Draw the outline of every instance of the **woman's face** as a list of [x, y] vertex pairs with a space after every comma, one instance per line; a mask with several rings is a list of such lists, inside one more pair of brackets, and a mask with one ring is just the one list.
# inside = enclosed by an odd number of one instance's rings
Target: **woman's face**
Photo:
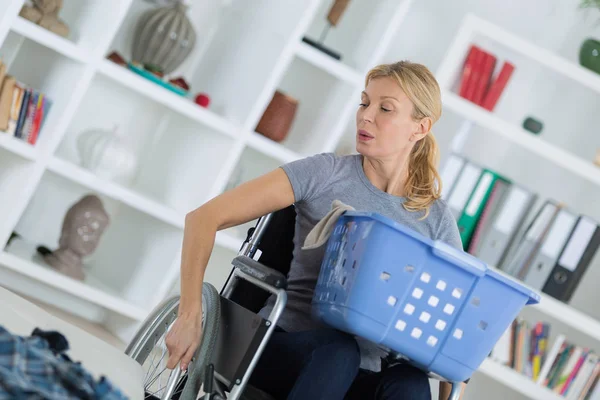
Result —
[[357, 135], [356, 140], [356, 150], [366, 156], [381, 158], [386, 158], [408, 154], [416, 142], [423, 137], [429, 130], [427, 118], [422, 121], [416, 121], [412, 119], [413, 104], [396, 82], [390, 77], [379, 77], [371, 80], [361, 95], [361, 101], [356, 116]]

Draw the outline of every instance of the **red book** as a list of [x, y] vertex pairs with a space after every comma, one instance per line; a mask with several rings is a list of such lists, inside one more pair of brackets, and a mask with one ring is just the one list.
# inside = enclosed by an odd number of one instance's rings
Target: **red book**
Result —
[[473, 60], [472, 69], [469, 80], [467, 86], [466, 92], [464, 97], [468, 100], [473, 101], [475, 96], [476, 88], [481, 77], [486, 54], [481, 48], [478, 48]]
[[466, 98], [466, 94], [469, 87], [470, 81], [474, 66], [476, 55], [481, 51], [476, 45], [471, 45], [471, 46], [463, 66], [459, 95], [464, 98]]
[[472, 101], [476, 104], [481, 105], [485, 95], [489, 88], [494, 69], [495, 69], [497, 58], [493, 55], [484, 51], [484, 56], [481, 69], [480, 75], [478, 80], [476, 83], [473, 97]]
[[512, 63], [505, 61], [497, 77], [491, 85], [489, 89], [485, 95], [483, 100], [481, 106], [489, 111], [493, 111], [513, 72], [515, 67]]

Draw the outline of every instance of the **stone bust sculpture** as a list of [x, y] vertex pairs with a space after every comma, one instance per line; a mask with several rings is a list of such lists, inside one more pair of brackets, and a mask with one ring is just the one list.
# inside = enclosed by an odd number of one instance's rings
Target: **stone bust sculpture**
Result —
[[44, 255], [45, 262], [60, 272], [79, 280], [83, 280], [85, 276], [83, 269], [83, 257], [87, 256], [94, 252], [98, 245], [101, 237], [110, 222], [110, 218], [104, 207], [100, 198], [94, 195], [86, 195], [71, 207], [64, 217], [58, 249]]

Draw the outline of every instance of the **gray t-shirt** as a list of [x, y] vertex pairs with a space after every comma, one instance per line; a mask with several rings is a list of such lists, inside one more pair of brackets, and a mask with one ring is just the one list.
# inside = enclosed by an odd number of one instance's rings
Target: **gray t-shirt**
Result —
[[[375, 212], [395, 220], [434, 240], [442, 240], [462, 250], [462, 244], [456, 221], [446, 203], [439, 198], [430, 208], [430, 215], [425, 219], [419, 220], [425, 212], [408, 212], [402, 205], [406, 198], [391, 195], [375, 187], [367, 178], [362, 167], [362, 154], [340, 156], [330, 153], [324, 153], [291, 162], [282, 166], [290, 180], [295, 198], [296, 219], [293, 258], [288, 276], [288, 299], [286, 307], [278, 322], [279, 326], [289, 332], [315, 329], [324, 326], [311, 316], [311, 303], [326, 245], [315, 249], [301, 250], [308, 232], [331, 210], [332, 201], [338, 200], [360, 211]], [[386, 353], [369, 342], [358, 339], [361, 352], [361, 368], [380, 371], [380, 357]], [[274, 304], [274, 297], [270, 297], [259, 315], [265, 318], [269, 315]]]

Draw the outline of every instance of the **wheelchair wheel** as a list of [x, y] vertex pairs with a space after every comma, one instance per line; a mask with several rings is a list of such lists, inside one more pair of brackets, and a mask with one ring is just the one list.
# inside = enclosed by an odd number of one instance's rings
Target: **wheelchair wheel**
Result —
[[127, 355], [136, 360], [146, 371], [144, 382], [145, 398], [163, 398], [189, 400], [196, 399], [203, 382], [205, 369], [211, 357], [216, 343], [220, 319], [220, 295], [214, 286], [205, 282], [203, 286], [202, 297], [202, 339], [189, 366], [186, 374], [181, 376], [174, 385], [168, 385], [174, 378], [170, 375], [178, 373], [177, 369], [169, 370], [165, 367], [168, 360], [168, 352], [165, 342], [165, 338], [170, 328], [177, 318], [180, 296], [175, 296], [168, 299], [155, 308], [151, 314], [146, 318], [125, 351]]

